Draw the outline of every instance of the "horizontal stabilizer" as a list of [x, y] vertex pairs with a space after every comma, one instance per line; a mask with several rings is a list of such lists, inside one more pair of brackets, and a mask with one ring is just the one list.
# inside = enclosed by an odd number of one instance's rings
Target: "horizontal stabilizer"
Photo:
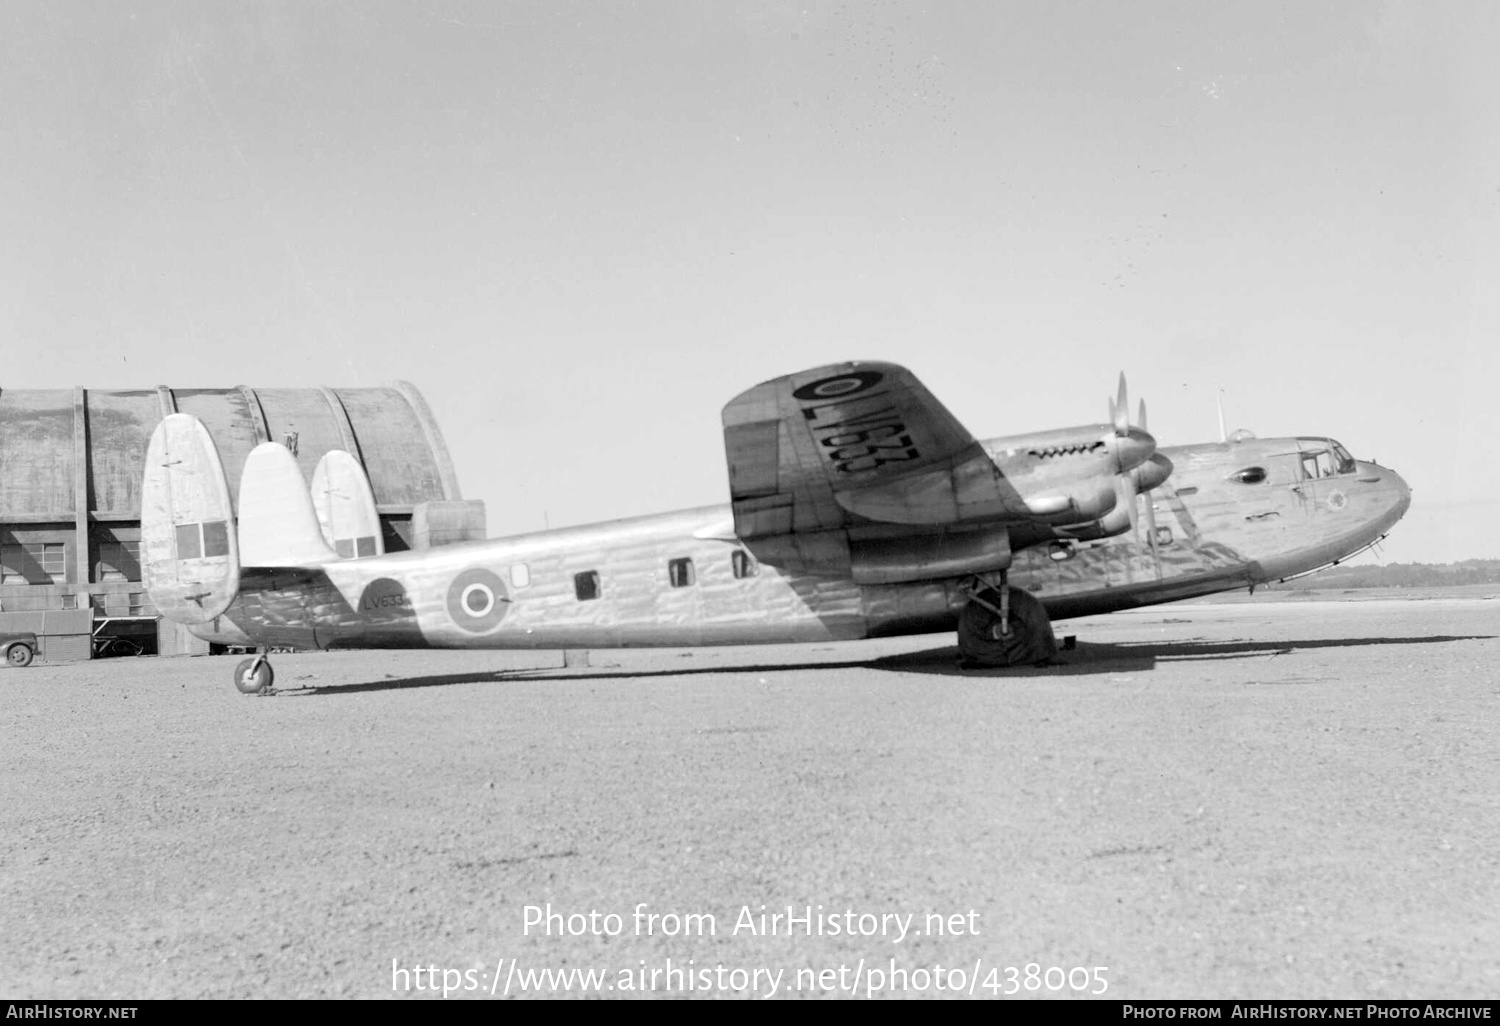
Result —
[[142, 486], [141, 541], [142, 580], [159, 613], [185, 625], [207, 623], [227, 609], [239, 589], [239, 565], [231, 502], [227, 482], [215, 444], [204, 425], [190, 414], [172, 414], [163, 419], [154, 431], [148, 447]]
[[310, 493], [295, 459], [285, 445], [267, 441], [253, 449], [245, 461], [239, 492], [239, 557], [244, 567], [275, 567], [314, 566], [337, 560], [337, 554], [325, 541]]
[[366, 475], [355, 457], [343, 450], [330, 450], [321, 459], [314, 473], [311, 489], [311, 496], [324, 541], [343, 559], [384, 554], [382, 530], [372, 490]]

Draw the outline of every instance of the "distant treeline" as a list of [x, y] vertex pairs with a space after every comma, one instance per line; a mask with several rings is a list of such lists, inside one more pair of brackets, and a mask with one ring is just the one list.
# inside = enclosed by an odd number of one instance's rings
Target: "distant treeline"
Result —
[[1447, 564], [1398, 563], [1383, 565], [1336, 566], [1312, 575], [1273, 586], [1288, 589], [1309, 589], [1399, 587], [1436, 587], [1491, 584], [1500, 584], [1500, 560], [1472, 559], [1457, 563]]

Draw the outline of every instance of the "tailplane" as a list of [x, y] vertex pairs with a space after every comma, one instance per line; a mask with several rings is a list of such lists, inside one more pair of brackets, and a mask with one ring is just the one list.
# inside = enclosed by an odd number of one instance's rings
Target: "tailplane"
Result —
[[239, 555], [229, 490], [216, 446], [203, 424], [190, 414], [171, 414], [156, 427], [149, 444], [142, 487], [141, 556], [143, 581], [159, 613], [184, 625], [206, 623], [226, 610], [239, 590]]

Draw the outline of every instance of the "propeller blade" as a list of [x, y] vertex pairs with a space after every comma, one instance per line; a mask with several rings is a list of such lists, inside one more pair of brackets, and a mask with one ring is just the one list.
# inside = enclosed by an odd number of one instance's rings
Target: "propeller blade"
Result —
[[1129, 411], [1128, 396], [1125, 375], [1121, 371], [1118, 388], [1118, 400], [1111, 403], [1111, 419], [1117, 434], [1123, 437], [1129, 432]]
[[1144, 399], [1139, 400], [1138, 425], [1142, 431], [1148, 431], [1147, 422], [1147, 411]]

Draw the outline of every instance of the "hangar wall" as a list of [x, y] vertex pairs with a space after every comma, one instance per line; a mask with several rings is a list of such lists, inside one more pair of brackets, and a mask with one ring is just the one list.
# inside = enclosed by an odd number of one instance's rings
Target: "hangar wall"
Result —
[[95, 635], [151, 640], [159, 653], [206, 652], [208, 646], [169, 621], [159, 620], [140, 582], [140, 492], [146, 451], [152, 432], [165, 414], [187, 412], [203, 421], [216, 443], [237, 509], [240, 471], [251, 448], [269, 439], [288, 445], [309, 483], [318, 461], [329, 449], [342, 448], [360, 460], [370, 480], [389, 552], [414, 547], [413, 516], [419, 504], [462, 499], [446, 444], [425, 400], [413, 385], [401, 382], [381, 388], [177, 388], [24, 390], [0, 388], [0, 629], [30, 630], [8, 614], [93, 608]]

